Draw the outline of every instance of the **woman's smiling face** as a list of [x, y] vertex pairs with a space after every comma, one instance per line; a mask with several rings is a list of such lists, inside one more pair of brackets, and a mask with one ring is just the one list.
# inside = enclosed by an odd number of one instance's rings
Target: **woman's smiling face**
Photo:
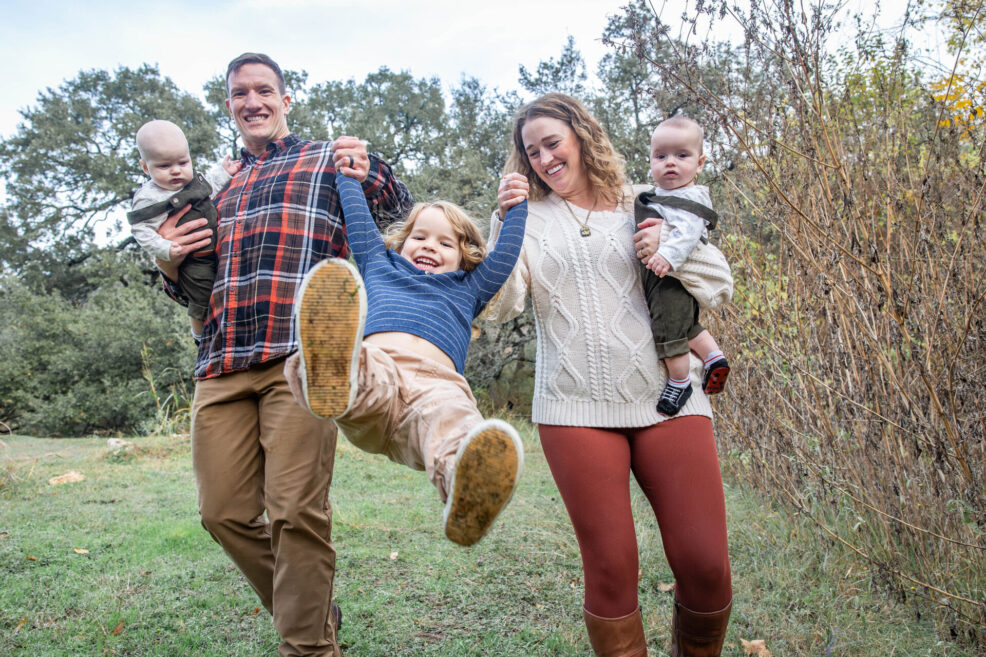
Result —
[[588, 190], [589, 182], [582, 162], [580, 141], [568, 124], [561, 120], [543, 116], [528, 120], [523, 126], [521, 133], [525, 150], [532, 169], [550, 189], [564, 198], [570, 198]]
[[420, 270], [432, 273], [452, 272], [459, 270], [461, 261], [459, 238], [445, 214], [439, 208], [429, 207], [422, 210], [417, 216], [411, 229], [400, 250], [399, 254]]

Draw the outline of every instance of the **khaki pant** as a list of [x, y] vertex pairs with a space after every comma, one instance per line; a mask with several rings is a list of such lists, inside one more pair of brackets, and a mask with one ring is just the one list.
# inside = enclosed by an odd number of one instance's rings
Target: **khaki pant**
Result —
[[438, 489], [442, 500], [446, 500], [457, 449], [470, 429], [483, 420], [468, 384], [457, 372], [436, 362], [405, 351], [364, 342], [361, 347], [357, 394], [352, 406], [335, 421], [348, 440], [363, 451], [388, 455], [391, 460], [425, 472]]
[[330, 610], [335, 570], [335, 553], [331, 540], [331, 509], [329, 498], [336, 444], [336, 429], [332, 422], [316, 418], [294, 400], [283, 375], [283, 360], [197, 382], [192, 411], [192, 453], [202, 524], [229, 555], [247, 579], [272, 617], [282, 640], [280, 656], [339, 656]]

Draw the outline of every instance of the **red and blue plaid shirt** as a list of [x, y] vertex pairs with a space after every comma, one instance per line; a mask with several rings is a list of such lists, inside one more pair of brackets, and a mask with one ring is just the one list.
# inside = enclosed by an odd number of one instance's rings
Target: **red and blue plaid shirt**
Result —
[[[329, 142], [303, 141], [293, 134], [271, 143], [259, 158], [244, 150], [241, 170], [216, 200], [220, 218], [217, 243], [218, 266], [208, 314], [204, 325], [194, 375], [197, 380], [211, 378], [289, 355], [297, 349], [293, 310], [296, 291], [306, 273], [318, 262], [328, 257], [345, 257], [347, 253], [346, 237]], [[386, 163], [371, 155], [369, 174], [362, 187], [378, 225], [383, 226], [405, 217], [412, 204], [411, 195]], [[177, 301], [188, 304], [172, 281], [164, 277], [166, 291]]]

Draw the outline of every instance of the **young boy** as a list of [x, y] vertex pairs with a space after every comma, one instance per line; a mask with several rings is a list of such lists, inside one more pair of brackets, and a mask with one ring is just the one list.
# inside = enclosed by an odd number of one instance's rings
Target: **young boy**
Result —
[[668, 381], [656, 407], [659, 413], [675, 416], [692, 394], [688, 371], [689, 352], [693, 350], [704, 362], [703, 390], [708, 394], [721, 393], [729, 372], [729, 364], [715, 340], [699, 322], [699, 304], [678, 279], [666, 275], [678, 270], [700, 243], [707, 244], [708, 229], [715, 228], [718, 216], [712, 209], [708, 187], [693, 184], [706, 159], [703, 153], [703, 130], [694, 120], [675, 116], [659, 124], [652, 135], [650, 154], [652, 176], [658, 188], [638, 195], [635, 204], [635, 216], [638, 223], [649, 217], [662, 217], [665, 223], [660, 246], [643, 268], [642, 279], [652, 318], [652, 329], [658, 354], [668, 368]]
[[133, 236], [141, 247], [157, 259], [168, 261], [181, 254], [181, 247], [158, 234], [157, 230], [168, 217], [191, 203], [192, 207], [180, 220], [180, 224], [204, 217], [208, 220], [206, 227], [213, 231], [212, 242], [206, 250], [187, 256], [179, 268], [179, 288], [188, 299], [188, 309], [193, 337], [197, 340], [207, 314], [216, 271], [215, 245], [218, 213], [211, 199], [227, 185], [239, 168], [239, 162], [231, 162], [228, 156], [219, 164], [214, 165], [204, 175], [193, 170], [187, 141], [181, 129], [170, 121], [152, 120], [137, 130], [136, 140], [142, 170], [150, 177], [134, 195], [128, 218]]
[[478, 228], [459, 206], [443, 201], [416, 204], [407, 218], [383, 239], [371, 217], [361, 185], [342, 169], [336, 176], [351, 251], [359, 271], [343, 259], [325, 259], [307, 274], [298, 292], [295, 312], [300, 352], [286, 361], [284, 373], [296, 398], [316, 416], [333, 419], [352, 444], [370, 453], [384, 453], [393, 461], [427, 473], [445, 504], [442, 518], [446, 537], [462, 545], [473, 545], [483, 537], [509, 501], [519, 481], [523, 463], [523, 446], [514, 428], [500, 420], [483, 418], [463, 373], [473, 321], [512, 272], [523, 243], [527, 212], [524, 196], [512, 199], [497, 246], [488, 254]]

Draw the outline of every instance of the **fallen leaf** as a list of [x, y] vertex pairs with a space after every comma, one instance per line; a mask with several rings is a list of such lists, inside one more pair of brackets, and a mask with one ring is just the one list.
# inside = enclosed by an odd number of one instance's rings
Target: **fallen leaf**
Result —
[[89, 550], [82, 548], [81, 548], [75, 547], [77, 548], [73, 548], [73, 551], [78, 554], [82, 555], [87, 554], [89, 554]]
[[657, 584], [657, 590], [662, 593], [668, 593], [673, 591], [675, 587], [674, 582], [668, 583], [660, 582], [660, 580]]
[[770, 652], [766, 647], [764, 640], [754, 640], [748, 641], [744, 639], [741, 639], [742, 647], [745, 655], [753, 657], [772, 657]]
[[16, 626], [14, 631], [15, 633], [20, 630], [22, 626], [26, 623], [28, 619], [27, 617], [23, 617]]
[[85, 479], [84, 475], [74, 471], [69, 472], [52, 478], [48, 481], [49, 485], [59, 485], [81, 481]]
[[390, 555], [389, 557], [391, 561], [397, 560], [398, 556], [398, 551], [393, 551]]
[[124, 622], [121, 620], [118, 624], [111, 632], [112, 635], [119, 635], [123, 632]]
[[38, 558], [30, 555], [27, 555], [26, 558], [31, 561], [38, 561]]
[[256, 616], [257, 615], [260, 613], [260, 607], [255, 607], [252, 613], [252, 615]]

